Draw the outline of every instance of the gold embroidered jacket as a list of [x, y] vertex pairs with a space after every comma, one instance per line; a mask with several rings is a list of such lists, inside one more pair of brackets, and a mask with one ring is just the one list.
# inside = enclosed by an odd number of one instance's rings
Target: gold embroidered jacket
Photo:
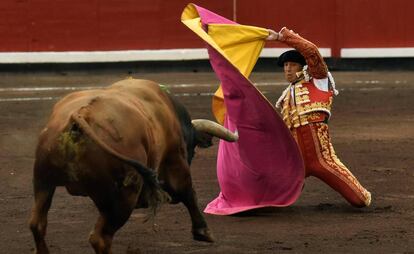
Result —
[[332, 89], [325, 91], [321, 90], [315, 86], [313, 78], [320, 79], [328, 78], [328, 70], [326, 65], [316, 46], [292, 31], [284, 28], [281, 32], [285, 43], [299, 51], [304, 57], [308, 66], [308, 72], [312, 78], [306, 82], [304, 73], [299, 74], [299, 80], [289, 85], [284, 94], [282, 110], [282, 115], [283, 119], [289, 128], [295, 128], [313, 122], [319, 122], [327, 120], [331, 114], [331, 107], [333, 99], [333, 93]]

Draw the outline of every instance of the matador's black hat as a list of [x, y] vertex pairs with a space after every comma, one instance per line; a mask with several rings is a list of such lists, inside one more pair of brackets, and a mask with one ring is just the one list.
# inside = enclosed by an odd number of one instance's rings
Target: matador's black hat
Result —
[[280, 55], [277, 61], [278, 66], [283, 67], [285, 62], [295, 62], [301, 64], [302, 66], [306, 65], [306, 62], [304, 57], [296, 50], [289, 50]]

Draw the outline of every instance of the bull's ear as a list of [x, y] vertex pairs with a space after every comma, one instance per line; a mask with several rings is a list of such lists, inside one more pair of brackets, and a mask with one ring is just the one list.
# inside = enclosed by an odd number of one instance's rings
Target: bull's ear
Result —
[[213, 145], [212, 140], [213, 136], [205, 132], [201, 132], [197, 131], [196, 136], [196, 145], [201, 148], [207, 148]]

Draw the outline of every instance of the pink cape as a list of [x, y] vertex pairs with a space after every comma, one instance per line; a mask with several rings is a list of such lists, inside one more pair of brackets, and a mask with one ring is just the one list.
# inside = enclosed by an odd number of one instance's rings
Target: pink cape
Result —
[[[205, 209], [205, 213], [220, 215], [228, 215], [256, 208], [271, 206], [288, 206], [295, 202], [299, 196], [303, 185], [304, 177], [304, 164], [298, 146], [289, 131], [271, 103], [263, 96], [249, 80], [242, 75], [238, 69], [217, 51], [214, 47], [207, 45], [211, 64], [222, 85], [224, 100], [227, 111], [224, 126], [233, 131], [237, 131], [239, 135], [239, 141], [232, 143], [221, 140], [219, 146], [217, 164], [217, 175], [221, 191], [217, 198], [210, 202]], [[235, 24], [234, 22], [226, 19], [201, 7], [195, 6], [200, 17], [204, 28], [208, 30], [208, 23]]]

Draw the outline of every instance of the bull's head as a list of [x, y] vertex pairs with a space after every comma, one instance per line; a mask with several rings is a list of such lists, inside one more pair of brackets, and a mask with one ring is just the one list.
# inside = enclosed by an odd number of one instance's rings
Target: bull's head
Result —
[[187, 161], [190, 165], [195, 153], [195, 147], [206, 148], [212, 146], [212, 138], [215, 137], [231, 142], [238, 141], [238, 136], [237, 132], [233, 133], [221, 125], [209, 120], [203, 119], [198, 119], [192, 120], [190, 115], [184, 106], [169, 94], [165, 94], [170, 98], [182, 128], [183, 137], [186, 143], [187, 153]]
[[212, 137], [217, 137], [219, 138], [230, 142], [234, 142], [238, 140], [238, 137], [237, 130], [235, 134], [218, 123], [208, 120], [204, 119], [195, 119], [197, 120], [192, 120], [192, 123], [195, 129], [202, 134], [204, 134], [203, 136], [207, 135], [210, 137], [207, 144], [202, 142], [205, 140], [202, 136], [199, 142], [200, 142], [199, 146], [202, 147], [207, 147], [211, 146], [211, 141]]
[[188, 146], [188, 161], [190, 164], [194, 154], [194, 148], [197, 146], [201, 148], [206, 148], [212, 146], [212, 138], [215, 137], [225, 140], [229, 142], [234, 142], [238, 140], [238, 136], [237, 132], [233, 133], [221, 125], [215, 122], [209, 120], [203, 119], [196, 119], [191, 121], [194, 131], [193, 137], [194, 143]]

